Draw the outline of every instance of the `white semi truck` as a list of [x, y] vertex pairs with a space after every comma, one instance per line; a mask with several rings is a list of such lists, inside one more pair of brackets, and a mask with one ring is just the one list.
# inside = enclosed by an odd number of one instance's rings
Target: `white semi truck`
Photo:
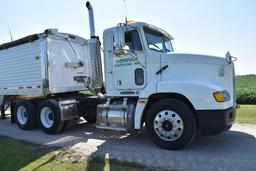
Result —
[[[231, 128], [235, 118], [236, 106], [233, 57], [228, 53], [225, 57], [180, 53], [174, 52], [172, 45], [173, 38], [165, 31], [155, 26], [141, 22], [127, 22], [105, 30], [103, 36], [104, 72], [102, 67], [99, 38], [95, 36], [93, 10], [91, 5], [88, 1], [86, 5], [89, 12], [91, 36], [88, 40], [72, 34], [61, 33], [54, 29], [50, 29], [41, 34], [32, 35], [0, 46], [0, 98], [2, 118], [5, 116], [4, 112], [8, 103], [11, 107], [11, 114], [12, 122], [17, 123], [18, 127], [24, 130], [35, 129], [38, 125], [45, 133], [54, 134], [62, 131], [66, 122], [83, 116], [89, 122], [96, 122], [96, 128], [124, 131], [141, 130], [145, 124], [148, 133], [155, 144], [162, 148], [175, 150], [179, 149], [192, 142], [197, 132], [200, 131], [204, 135], [218, 134]], [[80, 91], [92, 91], [94, 96], [80, 94]], [[103, 87], [103, 74], [106, 80]]]

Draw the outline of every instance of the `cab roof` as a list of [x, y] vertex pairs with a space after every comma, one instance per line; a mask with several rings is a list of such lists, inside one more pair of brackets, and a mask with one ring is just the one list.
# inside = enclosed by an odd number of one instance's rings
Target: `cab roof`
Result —
[[[150, 24], [143, 22], [136, 22], [130, 21], [132, 22], [128, 22], [127, 26], [139, 28], [142, 27], [147, 27], [153, 30], [160, 32], [165, 35], [171, 40], [175, 39], [169, 34], [169, 33], [162, 29]], [[111, 31], [113, 31], [111, 30], [115, 28], [116, 27], [111, 27], [113, 28], [110, 28], [104, 31], [107, 31], [105, 32]]]

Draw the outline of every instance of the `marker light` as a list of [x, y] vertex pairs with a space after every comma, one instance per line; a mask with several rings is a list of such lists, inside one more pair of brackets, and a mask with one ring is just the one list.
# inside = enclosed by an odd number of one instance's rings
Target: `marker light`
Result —
[[222, 91], [220, 91], [213, 93], [213, 95], [216, 101], [219, 102], [225, 102], [230, 100], [230, 96], [228, 91], [226, 90]]

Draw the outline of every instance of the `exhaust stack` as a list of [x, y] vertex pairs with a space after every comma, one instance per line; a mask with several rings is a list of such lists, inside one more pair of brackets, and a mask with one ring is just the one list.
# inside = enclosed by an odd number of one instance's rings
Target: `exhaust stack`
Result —
[[91, 38], [95, 37], [95, 29], [94, 18], [94, 14], [92, 6], [88, 0], [86, 3], [87, 10], [88, 9], [90, 26], [90, 34]]
[[99, 98], [105, 98], [105, 96], [101, 93], [101, 89], [103, 86], [103, 81], [102, 64], [101, 59], [100, 44], [99, 37], [97, 37], [95, 33], [94, 14], [92, 6], [88, 0], [86, 3], [87, 10], [88, 8], [90, 27], [90, 35], [91, 39], [88, 40], [88, 51], [90, 60], [89, 64], [90, 80], [90, 87], [95, 90], [96, 94]]

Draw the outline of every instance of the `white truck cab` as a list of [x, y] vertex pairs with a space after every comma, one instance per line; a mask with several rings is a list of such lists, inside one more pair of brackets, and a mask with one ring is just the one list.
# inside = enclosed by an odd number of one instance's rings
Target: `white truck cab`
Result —
[[163, 148], [172, 149], [177, 149], [182, 147], [192, 141], [198, 127], [204, 135], [208, 135], [217, 134], [230, 128], [235, 118], [235, 110], [234, 65], [229, 54], [226, 58], [222, 57], [174, 52], [172, 44], [173, 37], [163, 30], [155, 26], [141, 22], [132, 22], [125, 24], [120, 24], [116, 27], [105, 30], [103, 35], [104, 43], [105, 85], [108, 99], [106, 104], [98, 106], [97, 128], [126, 130], [141, 129], [144, 123], [154, 143]]

